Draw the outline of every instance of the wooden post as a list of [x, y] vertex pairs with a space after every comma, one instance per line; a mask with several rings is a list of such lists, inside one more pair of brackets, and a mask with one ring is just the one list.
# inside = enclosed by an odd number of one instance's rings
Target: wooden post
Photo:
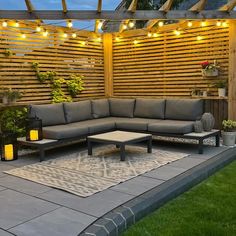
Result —
[[104, 75], [105, 91], [105, 95], [106, 97], [110, 97], [113, 96], [113, 51], [112, 38], [112, 34], [108, 33], [105, 33], [103, 36], [104, 57]]
[[236, 65], [236, 22], [235, 20], [231, 20], [229, 24], [229, 71], [228, 90], [228, 118], [231, 119], [236, 120]]

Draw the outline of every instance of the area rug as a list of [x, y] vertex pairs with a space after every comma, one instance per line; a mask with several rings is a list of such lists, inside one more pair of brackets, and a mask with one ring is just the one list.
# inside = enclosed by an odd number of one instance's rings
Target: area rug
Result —
[[45, 185], [63, 190], [82, 197], [86, 197], [120, 183], [135, 177], [151, 170], [188, 156], [188, 154], [157, 149], [153, 149], [151, 154], [147, 153], [147, 149], [142, 147], [127, 146], [126, 151], [126, 160], [123, 162], [120, 161], [120, 156], [119, 149], [111, 145], [95, 148], [93, 151], [94, 156], [88, 156], [86, 151], [71, 154], [65, 157], [63, 157], [25, 166], [7, 171], [5, 173], [19, 177]]

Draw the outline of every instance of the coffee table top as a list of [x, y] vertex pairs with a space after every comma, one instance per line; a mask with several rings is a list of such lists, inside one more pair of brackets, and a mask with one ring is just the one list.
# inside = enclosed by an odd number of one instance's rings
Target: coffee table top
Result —
[[151, 134], [139, 133], [134, 132], [118, 131], [111, 131], [113, 132], [109, 132], [95, 135], [88, 136], [88, 139], [104, 141], [122, 142], [127, 142], [132, 141], [138, 139], [147, 138], [152, 136]]

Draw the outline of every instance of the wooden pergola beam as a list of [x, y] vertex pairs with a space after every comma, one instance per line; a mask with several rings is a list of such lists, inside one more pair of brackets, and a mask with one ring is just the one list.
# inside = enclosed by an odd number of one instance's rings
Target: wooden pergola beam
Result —
[[25, 0], [25, 3], [29, 13], [31, 13], [35, 10], [31, 1], [32, 0]]
[[199, 12], [204, 9], [206, 4], [207, 0], [199, 0], [196, 4], [192, 6], [189, 10], [195, 12]]
[[[160, 9], [159, 7], [159, 11], [166, 12], [170, 10], [174, 0], [167, 0], [163, 5]], [[151, 29], [159, 20], [149, 20], [147, 23], [147, 29]]]
[[[101, 13], [102, 9], [102, 0], [98, 0], [97, 11], [99, 13]], [[95, 20], [94, 32], [97, 33], [99, 29], [98, 27], [100, 22], [99, 20]]]
[[62, 0], [63, 13], [67, 13], [68, 9], [67, 8], [66, 0]]
[[233, 9], [236, 5], [236, 0], [232, 0], [230, 1], [226, 4], [219, 8], [220, 11], [225, 11], [229, 12], [233, 10]]
[[[133, 13], [135, 12], [137, 8], [137, 4], [138, 0], [132, 0], [132, 1], [128, 9], [126, 10], [129, 12]], [[129, 20], [124, 20], [120, 23], [119, 30], [120, 34], [124, 29], [123, 30], [123, 25], [126, 24], [126, 26], [129, 22]]]
[[0, 10], [0, 19], [30, 20], [37, 20], [38, 18], [48, 20], [63, 20], [67, 19], [88, 20], [100, 19], [103, 20], [115, 20], [119, 21], [127, 19], [134, 20], [142, 20], [159, 19], [166, 20], [191, 19], [195, 20], [200, 19], [236, 19], [236, 11], [231, 11], [229, 12], [225, 11], [205, 10], [200, 12], [196, 14], [195, 12], [183, 10], [171, 10], [165, 13], [161, 11], [151, 10], [152, 11], [138, 10], [134, 13], [129, 11], [123, 12], [111, 11], [109, 10], [99, 13], [95, 10], [68, 10], [66, 14], [59, 10], [36, 10], [31, 13], [27, 11], [23, 10]]

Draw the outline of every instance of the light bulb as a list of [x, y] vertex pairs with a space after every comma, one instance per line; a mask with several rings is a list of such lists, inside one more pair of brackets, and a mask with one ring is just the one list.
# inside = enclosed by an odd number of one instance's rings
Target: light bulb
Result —
[[121, 40], [119, 39], [121, 38], [117, 37], [114, 39], [118, 42]]
[[228, 25], [226, 21], [225, 20], [222, 24], [223, 27], [227, 27]]
[[134, 40], [134, 44], [137, 45], [138, 43], [138, 41], [136, 40]]
[[72, 35], [72, 38], [76, 38], [77, 36], [76, 32], [75, 34], [74, 32]]
[[70, 29], [71, 27], [72, 29], [73, 25], [72, 21], [68, 21], [67, 25]]
[[63, 35], [64, 38], [67, 38], [68, 36], [67, 32], [66, 34], [65, 32]]
[[150, 37], [152, 37], [152, 33], [150, 32], [148, 32], [147, 36]]
[[98, 26], [99, 31], [101, 29], [103, 25], [103, 21], [99, 21]]
[[102, 38], [101, 40], [101, 37], [98, 37], [97, 40], [99, 42], [101, 42]]
[[85, 41], [81, 41], [81, 45], [84, 46], [85, 46], [86, 42]]
[[26, 35], [25, 34], [21, 34], [21, 38], [25, 39], [26, 37]]
[[19, 27], [19, 24], [16, 20], [15, 25], [15, 27]]
[[2, 26], [5, 27], [9, 26], [8, 25], [7, 21], [3, 21], [5, 22], [2, 22]]
[[48, 36], [48, 32], [46, 31], [44, 31], [43, 34], [44, 37], [47, 37]]
[[158, 26], [161, 27], [165, 26], [164, 25], [164, 23], [165, 22], [162, 21], [158, 22]]
[[222, 25], [222, 22], [218, 20], [216, 24], [218, 27]]
[[129, 24], [129, 28], [133, 28], [135, 25], [136, 24], [132, 21], [130, 21]]
[[36, 29], [37, 32], [41, 32], [41, 30], [42, 30], [40, 26], [37, 26]]
[[174, 32], [176, 36], [178, 36], [182, 33], [178, 30], [175, 30]]
[[158, 37], [158, 33], [153, 33], [153, 37]]
[[204, 19], [201, 23], [201, 26], [204, 27], [206, 26], [206, 21]]
[[193, 24], [192, 21], [188, 21], [187, 25], [189, 26], [187, 27], [192, 27]]
[[123, 30], [126, 30], [127, 29], [127, 25], [125, 24], [122, 26]]
[[197, 36], [197, 40], [199, 41], [202, 40], [202, 36]]

